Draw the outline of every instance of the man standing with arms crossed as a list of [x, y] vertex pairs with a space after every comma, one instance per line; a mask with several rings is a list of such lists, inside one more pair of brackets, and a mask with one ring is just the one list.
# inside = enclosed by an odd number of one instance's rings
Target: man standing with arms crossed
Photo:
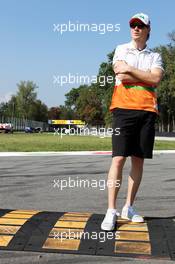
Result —
[[[108, 184], [108, 208], [104, 219], [101, 225], [102, 230], [110, 231], [114, 229], [116, 220], [118, 213], [116, 209], [116, 200], [119, 189], [116, 186], [116, 182], [122, 182], [122, 171], [127, 157], [131, 155], [131, 169], [128, 181], [128, 187], [127, 198], [121, 214], [121, 218], [130, 220], [133, 222], [144, 222], [143, 217], [137, 213], [133, 206], [134, 200], [141, 181], [143, 170], [144, 158], [152, 158], [152, 154], [155, 134], [155, 122], [158, 112], [157, 108], [156, 87], [161, 80], [163, 73], [162, 60], [160, 54], [153, 52], [147, 47], [146, 43], [149, 38], [150, 32], [150, 22], [149, 18], [146, 14], [140, 13], [133, 16], [129, 22], [131, 30], [131, 42], [117, 46], [113, 59], [113, 68], [116, 75], [116, 80], [110, 108], [113, 114], [112, 156], [112, 161], [107, 180], [114, 184]], [[120, 135], [115, 135], [115, 128], [120, 128]]]

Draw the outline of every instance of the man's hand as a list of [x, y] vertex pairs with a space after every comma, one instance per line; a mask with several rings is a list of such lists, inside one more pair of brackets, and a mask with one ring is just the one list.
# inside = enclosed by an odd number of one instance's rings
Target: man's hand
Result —
[[119, 61], [115, 64], [114, 68], [114, 72], [117, 74], [121, 74], [128, 73], [130, 72], [130, 66], [124, 61]]
[[125, 68], [125, 70], [127, 70], [126, 68], [130, 66], [124, 61], [117, 61], [115, 64], [113, 69], [116, 74], [117, 79], [118, 79], [122, 82], [124, 83], [125, 82], [135, 83], [141, 81], [139, 80], [131, 75], [132, 74], [126, 73], [118, 73], [118, 69]]

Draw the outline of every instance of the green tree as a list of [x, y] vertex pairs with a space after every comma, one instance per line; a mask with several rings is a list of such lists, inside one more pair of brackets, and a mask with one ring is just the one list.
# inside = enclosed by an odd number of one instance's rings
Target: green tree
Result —
[[1, 102], [0, 105], [0, 116], [7, 117], [8, 105], [8, 103]]
[[11, 118], [16, 117], [20, 116], [18, 114], [17, 102], [17, 99], [15, 95], [12, 95], [11, 99], [8, 101], [7, 106], [6, 115], [9, 117], [13, 117]]
[[66, 94], [65, 95], [66, 98], [65, 105], [67, 108], [70, 108], [76, 111], [76, 104], [78, 97], [79, 99], [80, 93], [81, 91], [89, 87], [86, 85], [82, 85], [77, 88], [73, 88]]
[[21, 117], [27, 119], [32, 119], [32, 111], [31, 109], [36, 100], [37, 95], [36, 90], [38, 87], [36, 84], [31, 81], [21, 81], [18, 85], [17, 83], [18, 89], [18, 91], [16, 96], [17, 104], [17, 110], [20, 116]]
[[32, 120], [46, 122], [48, 121], [48, 107], [42, 102], [40, 101], [42, 100], [37, 100], [35, 101], [34, 101], [31, 105], [29, 109], [30, 109], [29, 115]]
[[37, 94], [36, 89], [38, 88], [36, 84], [31, 81], [22, 81], [16, 86], [18, 86], [18, 90], [16, 95], [12, 95], [11, 99], [6, 103], [2, 103], [0, 106], [0, 114], [6, 117], [12, 117], [10, 118], [16, 117], [46, 122], [48, 119], [48, 109], [46, 105], [40, 100], [37, 99]]
[[77, 115], [75, 111], [69, 107], [62, 105], [59, 106], [60, 110], [60, 119], [68, 120], [77, 119]]
[[61, 111], [59, 107], [51, 107], [50, 109], [49, 107], [48, 114], [48, 119], [51, 120], [55, 120], [60, 119], [60, 117]]
[[159, 124], [160, 130], [169, 132], [173, 130], [174, 125], [175, 121], [175, 59], [174, 61], [175, 55], [175, 47], [171, 44], [170, 44], [166, 46], [161, 46], [155, 49], [160, 53], [161, 53], [163, 60], [164, 68], [165, 70], [163, 78], [158, 88], [158, 99], [160, 116], [159, 117]]
[[[112, 67], [112, 62], [114, 54], [114, 51], [107, 55], [107, 62], [103, 62], [100, 66], [98, 76], [97, 89], [100, 96], [101, 101], [102, 105], [102, 110], [104, 118], [105, 125], [108, 127], [109, 126], [111, 126], [112, 120], [111, 111], [110, 113], [109, 109], [111, 102], [112, 95], [115, 83], [115, 74]], [[105, 85], [103, 85], [103, 81], [102, 83], [103, 78], [105, 81]]]
[[91, 125], [100, 125], [104, 124], [104, 122], [102, 110], [102, 106], [101, 101], [98, 95], [98, 92], [96, 88], [92, 86], [93, 87], [89, 87], [83, 90], [81, 90], [80, 95], [77, 100], [76, 103], [77, 114], [79, 118], [80, 119]]

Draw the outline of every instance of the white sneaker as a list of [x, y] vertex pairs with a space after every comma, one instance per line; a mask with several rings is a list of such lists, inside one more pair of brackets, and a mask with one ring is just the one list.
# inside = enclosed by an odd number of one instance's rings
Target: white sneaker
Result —
[[117, 217], [118, 216], [120, 215], [119, 212], [118, 213], [116, 209], [108, 209], [106, 214], [104, 218], [102, 223], [101, 224], [101, 229], [106, 231], [110, 231], [114, 230]]
[[142, 216], [140, 216], [132, 206], [128, 206], [130, 207], [123, 207], [121, 215], [121, 218], [131, 220], [132, 222], [136, 222], [141, 223], [139, 222], [144, 222], [144, 220]]

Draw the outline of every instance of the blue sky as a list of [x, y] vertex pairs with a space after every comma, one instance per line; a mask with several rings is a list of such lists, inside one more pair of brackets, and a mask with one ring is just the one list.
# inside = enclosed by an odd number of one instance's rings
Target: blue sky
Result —
[[[17, 84], [22, 80], [26, 81], [30, 80], [34, 82], [39, 86], [38, 91], [38, 98], [49, 106], [57, 106], [64, 103], [65, 98], [64, 94], [69, 91], [72, 87], [78, 87], [80, 84], [67, 84], [63, 86], [53, 83], [53, 76], [73, 74], [78, 75], [87, 75], [91, 76], [97, 74], [100, 64], [107, 59], [106, 55], [109, 53], [119, 44], [130, 41], [130, 33], [128, 25], [128, 21], [133, 14], [140, 12], [146, 13], [150, 16], [152, 25], [151, 36], [149, 43], [150, 48], [169, 43], [167, 33], [175, 30], [175, 20], [174, 16], [175, 4], [174, 0], [161, 1], [156, 0], [152, 1], [128, 0], [119, 1], [113, 0], [109, 1], [95, 0], [12, 0], [0, 0], [0, 101], [6, 100], [17, 91]], [[54, 28], [53, 24], [60, 24], [69, 22], [77, 24], [83, 23], [96, 24], [120, 24], [120, 32], [106, 32], [106, 34], [99, 34], [99, 32], [66, 32], [61, 35], [58, 31], [54, 32]]]

